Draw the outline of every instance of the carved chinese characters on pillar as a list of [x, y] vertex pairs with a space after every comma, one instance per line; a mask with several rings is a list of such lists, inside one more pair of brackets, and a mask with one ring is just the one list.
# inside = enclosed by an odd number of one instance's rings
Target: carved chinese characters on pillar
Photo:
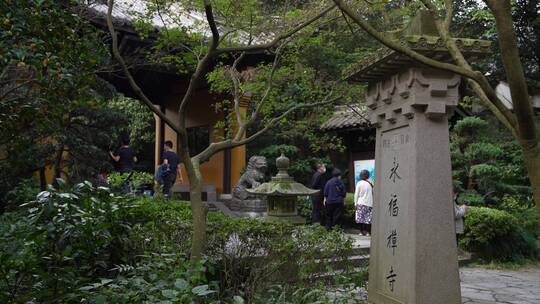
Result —
[[[459, 302], [459, 279], [456, 265], [447, 241], [452, 222], [445, 216], [448, 210], [441, 210], [439, 202], [445, 200], [443, 190], [451, 181], [451, 175], [448, 148], [447, 117], [451, 114], [459, 99], [460, 76], [442, 71], [419, 67], [397, 69], [392, 73], [369, 80], [366, 101], [371, 123], [377, 128], [375, 193], [372, 246], [371, 250], [368, 301], [375, 304], [411, 304], [415, 303], [446, 304]], [[431, 246], [433, 238], [439, 241], [437, 246]], [[438, 229], [440, 224], [446, 229]]]
[[382, 159], [381, 164], [382, 177], [377, 186], [381, 185], [382, 192], [381, 202], [386, 205], [381, 206], [381, 213], [378, 219], [383, 223], [380, 225], [383, 236], [383, 241], [379, 243], [379, 252], [382, 265], [381, 270], [381, 278], [384, 282], [382, 292], [393, 298], [398, 299], [406, 297], [405, 281], [400, 280], [400, 272], [404, 271], [404, 267], [400, 264], [404, 259], [405, 251], [400, 248], [406, 243], [408, 234], [408, 224], [405, 220], [406, 213], [408, 209], [409, 194], [408, 189], [409, 159], [409, 154], [408, 149], [410, 140], [409, 127], [405, 126], [399, 128], [390, 130], [382, 133], [381, 142]]

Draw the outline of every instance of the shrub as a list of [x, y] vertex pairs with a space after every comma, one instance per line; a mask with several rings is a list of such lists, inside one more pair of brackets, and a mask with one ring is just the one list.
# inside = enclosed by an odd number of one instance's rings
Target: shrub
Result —
[[354, 194], [352, 193], [347, 193], [345, 200], [344, 213], [343, 211], [342, 218], [342, 223], [344, 227], [354, 227], [358, 226], [355, 221], [355, 216], [356, 208], [354, 204]]
[[526, 231], [532, 235], [538, 240], [540, 237], [540, 225], [534, 203], [530, 196], [526, 197], [521, 195], [505, 195], [502, 199], [501, 203], [498, 207], [499, 209], [504, 210], [510, 213], [520, 220], [520, 224]]
[[39, 254], [39, 249], [44, 243], [44, 235], [34, 235], [35, 229], [32, 222], [26, 215], [26, 213], [19, 213], [11, 212], [0, 216], [0, 275], [3, 279], [0, 282], [0, 303], [24, 303], [33, 299], [35, 290], [33, 286], [36, 282], [34, 276], [43, 276], [43, 271], [39, 270], [41, 262]]
[[[57, 180], [60, 190], [49, 186], [49, 191], [40, 192], [37, 199], [23, 206], [26, 210], [2, 216], [2, 228], [1, 235], [6, 247], [1, 257], [4, 262], [2, 270], [8, 273], [19, 274], [26, 279], [23, 286], [17, 286], [7, 282], [0, 283], [2, 290], [8, 289], [7, 293], [22, 301], [25, 297], [36, 298], [42, 301], [58, 300], [83, 284], [92, 280], [96, 277], [113, 275], [109, 270], [116, 264], [133, 262], [135, 256], [131, 250], [130, 241], [127, 237], [130, 227], [128, 222], [122, 220], [131, 207], [132, 200], [113, 195], [106, 187], [95, 188], [89, 182], [79, 183], [69, 190], [62, 180]], [[26, 256], [24, 264], [20, 262], [21, 256]], [[33, 265], [34, 269], [29, 269], [26, 265]]]
[[208, 303], [213, 302], [217, 295], [217, 282], [207, 282], [206, 272], [213, 270], [207, 268], [204, 261], [194, 264], [189, 261], [183, 254], [153, 254], [148, 256], [144, 256], [141, 261], [134, 266], [128, 265], [120, 265], [115, 268], [121, 273], [115, 279], [101, 279], [97, 282], [79, 288], [79, 292], [73, 295], [70, 300], [81, 303]]
[[[6, 201], [5, 209], [8, 211], [12, 211], [17, 209], [20, 205], [35, 199], [36, 195], [41, 191], [39, 181], [33, 178], [29, 178], [21, 181], [16, 187], [7, 193], [5, 197]], [[0, 214], [2, 211], [0, 209]]]
[[465, 234], [461, 242], [464, 247], [469, 250], [476, 253], [481, 259], [489, 261], [510, 261], [528, 258], [536, 257], [538, 253], [538, 247], [533, 236], [526, 232], [520, 225], [516, 218], [509, 213], [504, 211], [483, 207], [469, 207], [465, 224]]
[[[180, 201], [170, 201], [154, 198], [146, 198], [144, 197], [137, 200], [135, 205], [126, 216], [132, 227], [130, 238], [136, 246], [136, 251], [146, 253], [158, 253], [165, 254], [170, 252], [189, 254], [192, 227], [191, 216], [191, 212], [189, 203]], [[212, 217], [213, 213], [209, 216]]]
[[297, 204], [298, 212], [299, 215], [306, 219], [306, 223], [311, 223], [312, 217], [312, 200], [310, 196], [306, 196], [302, 197], [299, 197], [298, 200]]
[[466, 191], [458, 195], [458, 203], [461, 204], [466, 204], [470, 206], [485, 206], [485, 202], [484, 197], [475, 190], [466, 190]]
[[254, 299], [253, 303], [262, 304], [309, 304], [313, 303], [326, 304], [324, 303], [333, 304], [366, 303], [364, 293], [355, 286], [344, 286], [337, 292], [328, 292], [327, 287], [321, 284], [315, 284], [308, 287], [302, 287], [291, 285], [275, 285], [270, 287], [268, 292], [259, 295]]
[[346, 258], [352, 254], [352, 241], [339, 231], [327, 232], [325, 228], [318, 225], [296, 226], [281, 222], [271, 222], [259, 220], [223, 217], [218, 221], [210, 222], [208, 255], [214, 262], [218, 271], [222, 293], [224, 297], [239, 295], [251, 302], [256, 294], [267, 291], [269, 287], [277, 282], [295, 282], [299, 284], [309, 284], [314, 278], [315, 273], [331, 271], [338, 262], [343, 272], [332, 277], [332, 283], [349, 281], [345, 278], [354, 270]]
[[[143, 172], [133, 171], [129, 180], [128, 184], [131, 189], [138, 189], [146, 185], [154, 185], [154, 177], [151, 173]], [[123, 173], [113, 172], [108, 175], [107, 180], [108, 183], [111, 188], [117, 191], [121, 190], [124, 183], [127, 179], [130, 173]]]
[[123, 197], [111, 193], [107, 188], [95, 187], [87, 182], [76, 185], [70, 189], [59, 179], [60, 189], [52, 188], [38, 195], [38, 199], [25, 205], [27, 209], [2, 215], [0, 219], [0, 274], [6, 278], [0, 281], [0, 302], [24, 303], [28, 301], [48, 302], [52, 301], [97, 303], [108, 302], [134, 303], [224, 301], [244, 298], [249, 302], [267, 292], [272, 284], [287, 282], [299, 288], [310, 286], [315, 273], [331, 271], [337, 265], [342, 271], [328, 277], [329, 283], [350, 284], [354, 286], [363, 282], [365, 277], [351, 275], [353, 268], [347, 258], [352, 252], [351, 240], [338, 231], [328, 232], [321, 226], [294, 226], [287, 223], [227, 217], [221, 213], [209, 212], [208, 217], [208, 243], [206, 261], [193, 266], [188, 260], [192, 227], [190, 203], [146, 198]]

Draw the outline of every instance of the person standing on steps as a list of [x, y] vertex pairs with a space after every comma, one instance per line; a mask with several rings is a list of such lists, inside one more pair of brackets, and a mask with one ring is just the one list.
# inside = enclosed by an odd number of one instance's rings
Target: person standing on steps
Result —
[[332, 230], [335, 225], [339, 224], [339, 221], [344, 208], [344, 200], [346, 193], [345, 186], [341, 179], [341, 172], [339, 169], [335, 169], [331, 172], [333, 177], [326, 183], [324, 190], [324, 199], [323, 203], [325, 207], [326, 211], [326, 226], [328, 230]]
[[310, 188], [317, 190], [321, 190], [319, 192], [314, 194], [311, 196], [312, 204], [312, 223], [319, 223], [324, 226], [324, 224], [323, 194], [326, 181], [326, 168], [324, 163], [318, 163], [316, 168], [316, 172], [313, 174], [310, 186]]
[[364, 235], [370, 235], [371, 231], [371, 227], [373, 208], [373, 186], [369, 180], [370, 174], [368, 170], [362, 170], [360, 173], [360, 180], [357, 184], [355, 189], [354, 200], [355, 208], [356, 210], [355, 215], [355, 219], [356, 223], [360, 224], [361, 234]]
[[173, 150], [173, 142], [169, 140], [164, 143], [164, 151], [162, 155], [162, 165], [163, 194], [165, 198], [170, 199], [171, 197], [171, 189], [175, 182], [178, 174], [180, 178], [180, 182], [182, 182], [182, 176], [179, 170], [179, 164], [180, 160], [177, 154]]

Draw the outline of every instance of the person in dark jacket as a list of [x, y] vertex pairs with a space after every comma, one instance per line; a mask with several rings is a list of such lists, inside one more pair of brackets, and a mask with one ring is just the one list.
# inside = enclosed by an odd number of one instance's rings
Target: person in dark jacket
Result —
[[324, 224], [323, 217], [324, 219], [323, 208], [323, 194], [325, 185], [327, 180], [325, 175], [326, 171], [325, 164], [318, 162], [316, 172], [313, 174], [310, 186], [310, 188], [317, 190], [321, 190], [319, 192], [311, 196], [312, 204], [312, 223], [319, 223], [322, 225]]
[[118, 164], [118, 171], [121, 173], [130, 173], [133, 169], [134, 163], [138, 161], [134, 151], [129, 145], [129, 138], [123, 138], [121, 147], [117, 150], [116, 154], [109, 150], [110, 157]]
[[180, 178], [180, 182], [183, 182], [181, 172], [179, 169], [180, 160], [178, 156], [173, 150], [173, 144], [171, 140], [167, 140], [164, 145], [164, 151], [162, 155], [162, 163], [161, 168], [162, 170], [163, 192], [165, 198], [170, 199], [171, 197], [171, 189], [176, 181], [178, 174]]
[[346, 193], [345, 186], [341, 180], [341, 172], [339, 169], [335, 169], [331, 172], [333, 177], [326, 183], [324, 190], [324, 204], [326, 211], [326, 225], [328, 230], [331, 230], [338, 223], [344, 208], [344, 200]]

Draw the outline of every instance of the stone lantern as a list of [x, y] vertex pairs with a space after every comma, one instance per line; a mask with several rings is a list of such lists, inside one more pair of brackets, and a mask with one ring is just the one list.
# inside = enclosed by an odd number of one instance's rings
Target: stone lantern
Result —
[[315, 194], [319, 191], [308, 188], [301, 184], [294, 181], [294, 180], [288, 173], [288, 169], [290, 165], [290, 160], [282, 154], [281, 156], [276, 159], [276, 165], [278, 172], [276, 176], [272, 177], [271, 181], [263, 184], [253, 189], [245, 189], [250, 193], [256, 195], [264, 196], [267, 198], [268, 206], [267, 219], [272, 220], [282, 220], [291, 222], [295, 224], [301, 224], [305, 223], [305, 219], [297, 214], [297, 200], [298, 196], [303, 196]]

